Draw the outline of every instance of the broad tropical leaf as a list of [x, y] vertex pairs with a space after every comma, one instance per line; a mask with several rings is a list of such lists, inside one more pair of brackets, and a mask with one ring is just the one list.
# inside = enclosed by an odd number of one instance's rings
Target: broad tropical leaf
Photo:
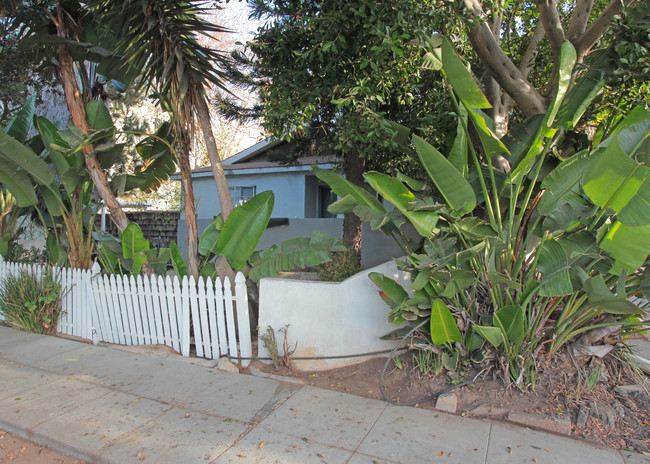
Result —
[[253, 253], [269, 222], [274, 207], [274, 194], [270, 191], [266, 191], [257, 195], [235, 209], [225, 222], [218, 238], [215, 253], [219, 255], [223, 255], [234, 270], [242, 270]]
[[587, 151], [582, 151], [564, 161], [551, 172], [543, 181], [542, 186], [545, 190], [537, 208], [541, 214], [549, 214], [562, 202], [566, 195], [570, 192], [578, 190], [583, 176], [589, 167], [590, 162], [590, 158]]
[[433, 301], [431, 310], [430, 331], [432, 342], [436, 345], [449, 345], [454, 342], [462, 342], [463, 340], [461, 333], [451, 312], [442, 300], [437, 299]]
[[523, 309], [517, 305], [510, 305], [502, 308], [497, 311], [494, 316], [494, 325], [500, 328], [502, 332], [505, 336], [505, 340], [510, 344], [518, 345], [523, 341], [525, 334]]
[[592, 68], [581, 78], [569, 92], [563, 101], [558, 112], [554, 126], [571, 130], [575, 127], [586, 110], [605, 84], [603, 71]]
[[124, 258], [132, 260], [132, 272], [134, 275], [139, 273], [142, 266], [146, 260], [145, 252], [150, 249], [149, 241], [145, 239], [141, 229], [136, 223], [130, 223], [123, 232], [121, 237], [122, 249]]
[[443, 69], [449, 81], [459, 98], [467, 107], [474, 108], [492, 108], [487, 99], [475, 82], [471, 74], [454, 49], [449, 39], [445, 37], [442, 43], [442, 59]]
[[216, 246], [220, 231], [223, 226], [223, 217], [220, 213], [205, 229], [199, 241], [198, 250], [199, 254], [203, 256], [209, 256], [210, 254], [215, 252]]
[[644, 311], [626, 299], [626, 295], [613, 295], [606, 284], [602, 275], [599, 274], [586, 280], [584, 284], [588, 299], [590, 305], [602, 308], [605, 312], [622, 315], [644, 315]]
[[257, 283], [261, 278], [277, 276], [280, 271], [287, 271], [296, 268], [305, 268], [322, 264], [331, 260], [330, 253], [336, 251], [342, 251], [346, 248], [336, 239], [328, 234], [315, 230], [310, 238], [294, 238], [283, 241], [279, 247], [273, 246], [258, 253], [254, 253], [249, 262], [251, 266], [248, 277]]
[[558, 296], [571, 294], [573, 291], [570, 278], [568, 260], [566, 253], [560, 244], [551, 238], [545, 240], [541, 246], [537, 269], [542, 276], [540, 281], [541, 285], [538, 291], [538, 295], [549, 296]]
[[174, 270], [179, 279], [186, 276], [189, 276], [187, 265], [180, 251], [176, 242], [171, 242], [170, 247], [171, 259]]
[[22, 143], [26, 142], [27, 135], [31, 127], [35, 109], [35, 96], [29, 96], [25, 103], [8, 124], [4, 127], [4, 132], [18, 141]]
[[[322, 169], [317, 166], [312, 166], [313, 171], [318, 178], [328, 184], [332, 189], [332, 191], [342, 198], [330, 206], [330, 212], [336, 211], [338, 213], [352, 211], [364, 220], [369, 222], [381, 218], [386, 214], [386, 210], [378, 199], [363, 189], [356, 186], [341, 176], [332, 171]], [[345, 208], [336, 208], [345, 204]]]
[[650, 224], [635, 227], [626, 225], [617, 220], [612, 226], [599, 245], [602, 250], [610, 254], [615, 260], [615, 265], [618, 270], [622, 269], [635, 270], [643, 266], [650, 252]]
[[428, 174], [452, 210], [462, 213], [467, 213], [473, 210], [476, 205], [476, 198], [471, 186], [460, 171], [437, 150], [424, 140], [419, 137], [414, 135], [413, 140], [418, 156]]
[[614, 139], [590, 167], [583, 179], [583, 188], [585, 192], [593, 202], [602, 208], [611, 208], [618, 213], [617, 219], [626, 225], [637, 226], [648, 224], [650, 220], [650, 169], [634, 160], [623, 151], [618, 143], [618, 139]]
[[477, 333], [496, 348], [498, 348], [504, 341], [503, 333], [501, 329], [497, 327], [483, 326], [474, 325], [473, 328]]
[[378, 172], [369, 172], [363, 175], [369, 185], [379, 193], [383, 197], [394, 205], [411, 223], [422, 236], [426, 237], [430, 237], [436, 229], [435, 228], [440, 216], [434, 211], [412, 211], [412, 206], [415, 202], [415, 196], [406, 188], [402, 182], [397, 179]]
[[398, 283], [380, 273], [374, 272], [369, 273], [369, 278], [379, 287], [381, 296], [388, 305], [392, 308], [396, 308], [408, 300], [409, 296], [405, 289]]

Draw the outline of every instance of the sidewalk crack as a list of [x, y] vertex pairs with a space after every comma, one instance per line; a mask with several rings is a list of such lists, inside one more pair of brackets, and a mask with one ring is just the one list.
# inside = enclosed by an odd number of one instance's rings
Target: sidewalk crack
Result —
[[383, 414], [389, 405], [389, 403], [386, 403], [383, 408], [377, 416], [367, 431], [358, 443], [351, 455], [346, 462], [346, 464], [348, 464], [350, 460], [357, 452], [361, 445], [370, 433], [374, 427], [377, 423], [382, 414]]

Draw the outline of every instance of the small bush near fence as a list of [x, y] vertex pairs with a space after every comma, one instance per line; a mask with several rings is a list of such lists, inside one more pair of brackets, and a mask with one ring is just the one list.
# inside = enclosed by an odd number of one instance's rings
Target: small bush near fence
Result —
[[56, 324], [61, 311], [61, 285], [54, 279], [52, 274], [48, 273], [41, 279], [26, 270], [14, 275], [7, 275], [2, 280], [0, 288], [0, 312], [8, 322], [18, 328], [31, 332], [48, 334], [56, 332]]

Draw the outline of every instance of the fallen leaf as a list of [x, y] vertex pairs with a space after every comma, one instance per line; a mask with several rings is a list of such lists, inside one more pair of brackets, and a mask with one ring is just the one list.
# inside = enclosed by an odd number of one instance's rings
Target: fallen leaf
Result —
[[513, 452], [512, 448], [508, 446], [509, 447], [506, 447], [508, 451], [509, 454], [513, 454]]
[[262, 448], [264, 444], [264, 441], [261, 441], [259, 444], [258, 448]]
[[326, 458], [326, 456], [320, 453], [317, 453], [317, 456], [321, 458]]
[[398, 421], [403, 421], [407, 419], [403, 417], [402, 417], [401, 417], [396, 420]]
[[307, 438], [303, 437], [302, 440], [307, 443], [311, 444], [312, 442]]
[[245, 458], [248, 456], [241, 454], [237, 454], [236, 456], [240, 458]]
[[442, 450], [438, 455], [439, 457], [444, 456], [444, 452]]

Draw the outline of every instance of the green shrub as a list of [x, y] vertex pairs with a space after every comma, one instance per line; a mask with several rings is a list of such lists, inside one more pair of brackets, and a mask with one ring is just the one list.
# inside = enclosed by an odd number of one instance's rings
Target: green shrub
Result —
[[320, 265], [319, 278], [321, 281], [336, 282], [342, 281], [362, 270], [362, 267], [358, 264], [358, 260], [353, 251], [347, 249], [344, 251], [336, 252], [332, 253], [332, 260]]
[[61, 311], [61, 286], [49, 272], [41, 279], [26, 271], [22, 271], [17, 275], [7, 275], [0, 284], [0, 312], [10, 324], [18, 328], [31, 332], [48, 334], [56, 332], [56, 324]]

